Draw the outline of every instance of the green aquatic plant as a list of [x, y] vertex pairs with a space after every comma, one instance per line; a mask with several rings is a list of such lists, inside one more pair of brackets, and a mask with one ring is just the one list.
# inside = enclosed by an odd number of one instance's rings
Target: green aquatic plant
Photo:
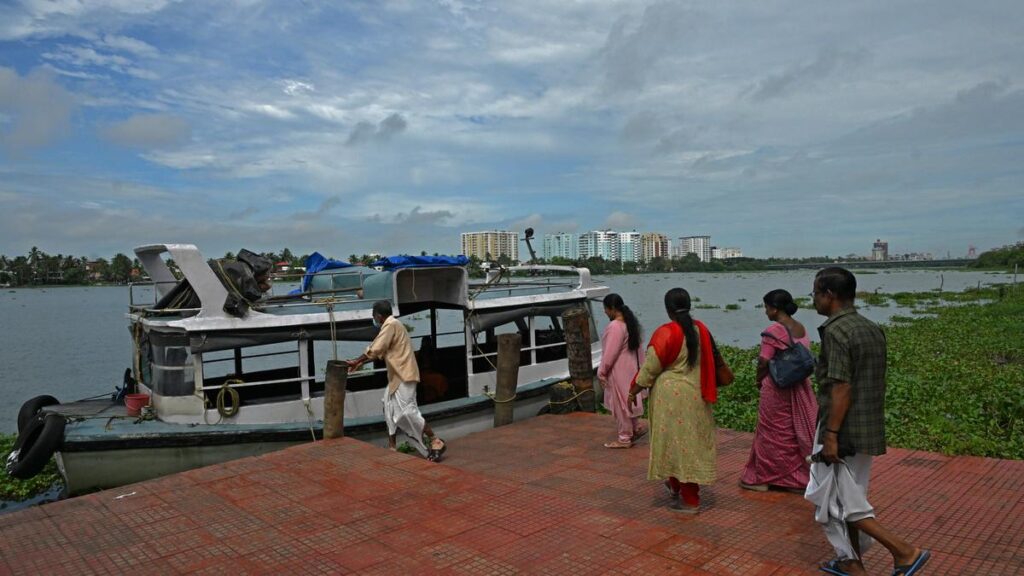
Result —
[[[888, 343], [888, 363], [886, 409], [887, 440], [890, 446], [919, 450], [1010, 459], [1024, 459], [1024, 352], [1024, 290], [1006, 292], [1001, 300], [914, 310], [918, 317], [896, 316], [884, 327]], [[753, 379], [758, 351], [756, 347], [744, 349], [721, 345], [720, 350], [736, 375], [736, 383], [720, 390], [719, 400], [714, 409], [718, 426], [752, 432], [756, 426], [759, 391]]]
[[862, 292], [857, 292], [856, 296], [859, 302], [872, 306], [883, 307], [889, 306], [887, 302], [888, 298], [886, 294], [874, 292]]
[[[6, 472], [0, 471], [0, 500], [19, 501], [29, 499], [49, 490], [62, 481], [57, 470], [55, 461], [51, 458], [42, 472], [29, 480], [18, 480], [6, 474]], [[17, 435], [0, 434], [0, 455], [5, 459], [12, 449]]]
[[737, 304], [728, 304], [723, 308], [726, 310], [738, 310], [742, 307], [741, 306]]

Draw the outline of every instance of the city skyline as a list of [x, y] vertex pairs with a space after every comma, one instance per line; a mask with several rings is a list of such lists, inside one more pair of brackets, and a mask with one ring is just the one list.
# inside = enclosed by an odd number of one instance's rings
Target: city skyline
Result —
[[238, 250], [350, 253], [456, 252], [459, 231], [494, 229], [581, 232], [591, 229], [694, 230], [739, 246], [751, 257], [864, 254], [874, 238], [886, 238], [892, 253], [966, 254], [972, 245], [982, 251], [1024, 240], [1021, 158], [1024, 146], [1024, 50], [1015, 24], [1024, 18], [1024, 3], [999, 0], [969, 9], [948, 0], [921, 5], [871, 1], [847, 5], [809, 5], [792, 1], [692, 3], [674, 0], [583, 4], [536, 0], [513, 3], [392, 1], [368, 4], [231, 0], [216, 3], [19, 0], [0, 7], [0, 254], [24, 254], [31, 248], [99, 257], [162, 241], [193, 243], [210, 256]]

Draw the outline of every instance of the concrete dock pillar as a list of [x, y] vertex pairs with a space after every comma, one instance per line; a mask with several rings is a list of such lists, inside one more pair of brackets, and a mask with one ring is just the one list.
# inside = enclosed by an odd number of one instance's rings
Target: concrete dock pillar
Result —
[[516, 394], [521, 350], [521, 335], [517, 333], [498, 334], [496, 388], [494, 402], [494, 428], [512, 423], [514, 418], [513, 412], [514, 400]]
[[325, 382], [323, 437], [326, 439], [344, 437], [344, 405], [345, 401], [348, 367], [344, 361], [332, 360], [327, 362]]
[[596, 402], [593, 379], [594, 375], [592, 355], [591, 350], [590, 317], [588, 311], [582, 307], [565, 311], [562, 315], [565, 337], [570, 381], [576, 394], [582, 411], [594, 413]]

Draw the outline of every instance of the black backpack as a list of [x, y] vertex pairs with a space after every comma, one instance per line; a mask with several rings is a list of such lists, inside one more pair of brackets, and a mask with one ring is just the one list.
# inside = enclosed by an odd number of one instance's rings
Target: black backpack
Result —
[[790, 340], [788, 343], [767, 332], [761, 332], [762, 337], [769, 337], [785, 345], [785, 349], [777, 351], [769, 361], [769, 373], [776, 386], [781, 389], [787, 389], [804, 381], [814, 372], [815, 360], [809, 349], [801, 343], [795, 342], [789, 328], [784, 325]]

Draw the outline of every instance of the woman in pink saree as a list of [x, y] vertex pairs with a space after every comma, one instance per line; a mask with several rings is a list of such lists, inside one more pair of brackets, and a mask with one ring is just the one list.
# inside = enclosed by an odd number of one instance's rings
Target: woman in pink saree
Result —
[[762, 340], [757, 369], [757, 384], [760, 389], [758, 420], [753, 444], [747, 464], [741, 476], [740, 487], [756, 491], [766, 491], [771, 486], [792, 491], [803, 491], [809, 482], [809, 465], [805, 459], [811, 453], [818, 407], [809, 378], [787, 389], [780, 389], [773, 382], [768, 370], [769, 361], [777, 351], [785, 349], [787, 343], [794, 341], [809, 347], [809, 338], [803, 325], [792, 317], [798, 308], [789, 292], [780, 289], [769, 292], [763, 298], [766, 316], [774, 323], [765, 330]]
[[604, 390], [604, 406], [614, 415], [617, 425], [617, 440], [603, 444], [607, 448], [630, 448], [634, 441], [646, 434], [647, 429], [638, 421], [643, 412], [643, 404], [639, 399], [629, 402], [628, 397], [630, 385], [635, 375], [644, 362], [645, 354], [641, 346], [641, 328], [634, 314], [618, 294], [612, 293], [604, 298], [604, 310], [610, 321], [602, 335], [602, 358], [598, 371], [598, 378]]

